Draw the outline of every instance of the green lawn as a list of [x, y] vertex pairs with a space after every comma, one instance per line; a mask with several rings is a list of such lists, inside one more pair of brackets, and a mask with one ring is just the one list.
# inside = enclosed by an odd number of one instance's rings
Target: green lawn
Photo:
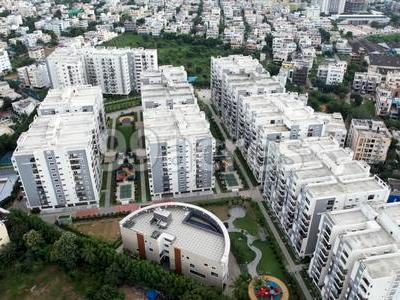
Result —
[[127, 47], [140, 47], [158, 49], [158, 65], [167, 65], [169, 64], [177, 66], [183, 65], [189, 76], [198, 76], [196, 84], [206, 85], [209, 83], [210, 73], [210, 56], [226, 56], [235, 53], [241, 53], [246, 52], [242, 49], [233, 50], [225, 48], [221, 42], [215, 42], [215, 45], [210, 45], [214, 41], [209, 41], [199, 38], [194, 39], [188, 36], [182, 35], [178, 36], [166, 35], [159, 37], [147, 35], [142, 35], [130, 33], [124, 33], [113, 39], [103, 44], [103, 46], [113, 46], [118, 48]]
[[[131, 146], [137, 146], [137, 142], [134, 141], [138, 140], [134, 137], [138, 135], [137, 134], [135, 130], [135, 126], [131, 125], [122, 125], [118, 124], [116, 128], [116, 130], [120, 132], [123, 135], [126, 147], [131, 148]], [[123, 152], [127, 149], [123, 149], [123, 145], [119, 145], [118, 150], [121, 152]], [[132, 143], [131, 141], [132, 139]]]
[[236, 149], [234, 153], [240, 162], [244, 169], [251, 182], [255, 187], [256, 185], [257, 187], [258, 183], [250, 168], [247, 163], [245, 159], [241, 153], [239, 149]]
[[259, 226], [257, 222], [257, 217], [254, 210], [253, 206], [249, 205], [247, 205], [247, 210], [246, 215], [242, 218], [236, 219], [234, 222], [235, 227], [238, 228], [245, 230], [250, 234], [254, 236], [256, 236], [257, 235], [259, 230]]
[[101, 192], [100, 195], [100, 200], [99, 205], [100, 207], [104, 207], [105, 205], [105, 192]]
[[107, 188], [107, 179], [108, 173], [107, 171], [103, 171], [102, 176], [102, 187], [101, 189], [103, 190]]
[[257, 240], [252, 244], [262, 252], [262, 257], [260, 262], [257, 267], [257, 271], [262, 274], [268, 274], [276, 277], [282, 280], [285, 280], [284, 267], [277, 256], [273, 251], [270, 242], [266, 241]]
[[248, 247], [247, 242], [247, 238], [244, 234], [237, 232], [231, 232], [229, 234], [231, 242], [231, 250], [236, 259], [239, 265], [240, 264], [245, 264], [250, 262], [254, 260], [255, 256], [255, 253]]

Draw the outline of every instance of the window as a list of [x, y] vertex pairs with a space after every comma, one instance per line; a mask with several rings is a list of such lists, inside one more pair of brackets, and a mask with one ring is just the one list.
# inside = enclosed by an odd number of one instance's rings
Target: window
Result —
[[200, 277], [205, 278], [206, 276], [205, 275], [193, 270], [190, 270], [190, 273], [194, 274]]
[[218, 277], [218, 274], [214, 272], [211, 272], [211, 275], [215, 277]]
[[195, 267], [194, 264], [190, 264], [190, 267], [193, 268]]

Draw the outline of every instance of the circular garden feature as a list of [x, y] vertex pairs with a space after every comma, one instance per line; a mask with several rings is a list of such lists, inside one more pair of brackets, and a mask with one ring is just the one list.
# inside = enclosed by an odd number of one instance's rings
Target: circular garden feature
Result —
[[249, 298], [252, 300], [289, 300], [289, 291], [286, 285], [279, 279], [275, 277], [267, 275], [262, 275], [253, 279], [250, 283], [248, 289]]

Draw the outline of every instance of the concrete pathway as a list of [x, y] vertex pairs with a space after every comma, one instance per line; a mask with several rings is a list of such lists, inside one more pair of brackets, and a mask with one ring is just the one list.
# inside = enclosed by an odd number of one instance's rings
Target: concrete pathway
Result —
[[[109, 163], [106, 168], [107, 168], [107, 183], [105, 193], [105, 200], [104, 207], [107, 208], [111, 206], [111, 185], [112, 179], [113, 163]], [[112, 117], [111, 116], [112, 123], [110, 136], [110, 145], [109, 149], [114, 149], [115, 139], [114, 140], [116, 128], [116, 119]]]
[[234, 227], [234, 222], [236, 219], [244, 217], [246, 214], [246, 209], [240, 206], [236, 206], [229, 209], [230, 218], [225, 221], [228, 225], [228, 232], [238, 232], [242, 233], [246, 236], [247, 240], [247, 244], [250, 249], [254, 252], [256, 256], [252, 261], [247, 264], [247, 270], [251, 277], [255, 277], [259, 275], [257, 271], [257, 267], [262, 257], [262, 253], [257, 247], [253, 246], [254, 241], [259, 238], [251, 235], [245, 230], [238, 228]]

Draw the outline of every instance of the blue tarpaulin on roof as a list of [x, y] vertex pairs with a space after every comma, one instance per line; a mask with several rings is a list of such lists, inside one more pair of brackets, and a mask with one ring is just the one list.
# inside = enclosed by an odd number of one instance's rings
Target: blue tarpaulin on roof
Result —
[[188, 76], [187, 79], [189, 83], [192, 83], [196, 81], [197, 80], [197, 76]]
[[146, 296], [148, 300], [156, 300], [160, 293], [156, 290], [153, 289], [151, 290], [146, 291]]

